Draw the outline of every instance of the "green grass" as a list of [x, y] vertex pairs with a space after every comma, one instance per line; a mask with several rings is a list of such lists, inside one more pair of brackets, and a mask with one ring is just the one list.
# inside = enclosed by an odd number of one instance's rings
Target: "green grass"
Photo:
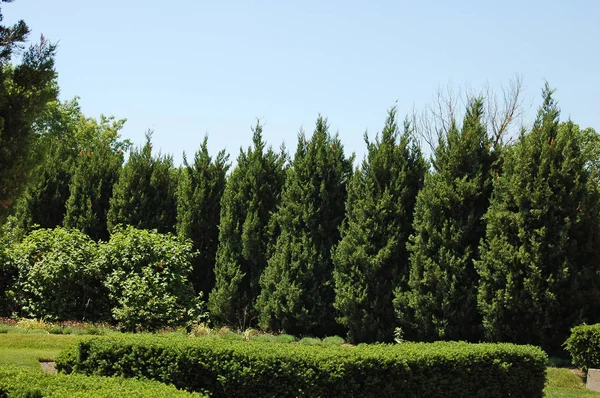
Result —
[[547, 398], [568, 398], [591, 397], [600, 397], [600, 392], [594, 392], [586, 389], [583, 379], [577, 374], [566, 368], [559, 368], [549, 367], [547, 370], [547, 377], [548, 381], [547, 386], [544, 391]]
[[82, 337], [73, 335], [27, 334], [9, 334], [0, 334], [0, 366], [5, 365], [15, 365], [35, 369], [40, 369], [39, 359], [52, 359], [63, 349], [77, 342]]

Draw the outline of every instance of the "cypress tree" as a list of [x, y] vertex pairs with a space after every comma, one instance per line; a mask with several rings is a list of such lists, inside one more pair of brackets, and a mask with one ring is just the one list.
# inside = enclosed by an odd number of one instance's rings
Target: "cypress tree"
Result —
[[205, 137], [200, 149], [195, 153], [193, 164], [189, 164], [184, 153], [184, 165], [181, 170], [177, 190], [177, 232], [180, 236], [191, 239], [194, 249], [199, 253], [192, 261], [192, 273], [190, 278], [196, 292], [203, 294], [205, 298], [214, 286], [214, 269], [219, 233], [220, 203], [225, 187], [227, 170], [229, 169], [228, 158], [224, 150], [220, 151], [214, 161], [210, 157], [207, 144], [209, 138]]
[[147, 132], [146, 137], [146, 143], [142, 147], [133, 149], [127, 162], [121, 170], [118, 180], [114, 186], [107, 218], [107, 224], [110, 232], [118, 224], [130, 225], [139, 229], [156, 229], [161, 233], [175, 232], [177, 212], [176, 192], [177, 186], [177, 175], [173, 165], [172, 157], [159, 154], [156, 158], [152, 154], [151, 132]]
[[393, 304], [393, 290], [406, 281], [408, 272], [408, 254], [405, 246], [412, 231], [413, 214], [417, 194], [422, 186], [427, 166], [419, 148], [411, 133], [409, 124], [405, 121], [404, 132], [400, 134], [396, 120], [396, 108], [391, 108], [380, 138], [371, 143], [365, 135], [368, 153], [360, 169], [354, 174], [349, 185], [346, 207], [346, 221], [341, 230], [341, 240], [333, 253], [335, 288], [335, 307], [341, 315], [338, 321], [348, 328], [350, 342], [392, 341], [396, 320]]
[[485, 233], [485, 225], [481, 218], [487, 209], [491, 192], [491, 172], [495, 157], [491, 150], [491, 142], [483, 122], [483, 101], [479, 98], [469, 102], [461, 129], [454, 120], [448, 133], [440, 138], [433, 163], [434, 172], [426, 177], [423, 188], [418, 195], [415, 211], [414, 226], [415, 231], [409, 242], [410, 261], [411, 265], [407, 292], [396, 292], [396, 305], [401, 324], [407, 337], [422, 340], [478, 340], [480, 336], [480, 317], [477, 311], [477, 293], [478, 277], [472, 262], [478, 258], [478, 243]]
[[581, 131], [573, 122], [559, 123], [559, 111], [547, 84], [543, 93], [544, 101], [532, 130], [522, 134], [517, 144], [507, 153], [503, 172], [494, 177], [494, 193], [489, 210], [485, 216], [487, 227], [485, 238], [480, 245], [481, 260], [477, 262], [477, 270], [480, 276], [479, 303], [487, 338], [494, 340], [534, 344], [550, 349], [558, 349], [567, 336], [570, 328], [579, 323], [600, 321], [600, 288], [598, 258], [600, 254], [600, 206], [597, 175], [591, 166], [600, 160], [586, 147], [588, 142], [597, 142], [597, 134], [592, 130]]
[[123, 127], [125, 120], [115, 121], [113, 117], [107, 118], [103, 116], [99, 123], [92, 119], [86, 119], [87, 135], [94, 137], [88, 142], [81, 143], [78, 155], [75, 161], [73, 175], [69, 190], [70, 194], [66, 204], [66, 212], [64, 220], [64, 226], [77, 229], [85, 233], [93, 239], [107, 241], [109, 237], [107, 226], [107, 215], [113, 187], [117, 180], [123, 161], [123, 151], [129, 147], [129, 141], [119, 141], [119, 131]]
[[244, 153], [241, 149], [237, 161], [237, 165], [228, 180], [222, 201], [219, 241], [215, 267], [216, 285], [209, 297], [209, 308], [211, 315], [218, 323], [236, 325], [242, 329], [255, 323], [256, 319], [255, 302], [260, 292], [259, 279], [267, 263], [268, 253], [274, 242], [274, 237], [269, 227], [269, 222], [279, 203], [285, 178], [284, 166], [286, 158], [285, 152], [277, 153], [267, 147], [262, 137], [262, 127], [258, 122], [253, 131], [253, 146]]
[[22, 235], [28, 233], [33, 225], [37, 225], [43, 228], [52, 228], [62, 225], [66, 211], [65, 205], [69, 197], [69, 187], [72, 178], [75, 161], [80, 151], [81, 146], [89, 144], [92, 140], [90, 136], [86, 134], [88, 120], [84, 117], [76, 98], [65, 102], [52, 102], [38, 121], [39, 127], [45, 137], [45, 156], [41, 162], [33, 171], [34, 177], [26, 187], [16, 206], [16, 227]]
[[285, 329], [288, 333], [321, 335], [338, 333], [339, 328], [336, 324], [333, 305], [334, 297], [331, 252], [333, 245], [339, 241], [339, 227], [344, 218], [344, 205], [347, 195], [346, 185], [352, 173], [352, 159], [345, 158], [342, 144], [337, 136], [330, 135], [326, 119], [319, 117], [312, 138], [307, 143], [304, 136], [300, 134], [296, 153], [289, 169], [276, 218], [276, 222], [280, 231], [273, 253], [260, 279], [261, 292], [257, 301], [257, 308], [259, 312], [259, 324], [263, 329], [278, 330]]

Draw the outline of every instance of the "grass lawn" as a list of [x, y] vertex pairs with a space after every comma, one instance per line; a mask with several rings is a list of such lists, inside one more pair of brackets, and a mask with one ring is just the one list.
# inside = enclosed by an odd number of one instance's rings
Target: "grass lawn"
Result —
[[[0, 366], [7, 365], [15, 365], [40, 370], [39, 358], [49, 359], [53, 358], [63, 349], [81, 339], [82, 335], [56, 335], [31, 332], [33, 333], [14, 333], [0, 334]], [[547, 372], [548, 382], [545, 392], [546, 397], [553, 398], [569, 398], [600, 397], [600, 393], [586, 390], [582, 378], [577, 374], [566, 368], [549, 367]]]
[[40, 370], [39, 359], [48, 359], [53, 358], [63, 349], [79, 340], [83, 336], [75, 335], [61, 335], [39, 334], [0, 334], [0, 366], [5, 365], [16, 365]]

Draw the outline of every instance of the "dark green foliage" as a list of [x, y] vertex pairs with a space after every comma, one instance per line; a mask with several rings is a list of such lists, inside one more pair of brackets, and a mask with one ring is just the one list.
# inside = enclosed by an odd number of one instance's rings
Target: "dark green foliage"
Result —
[[125, 121], [102, 116], [100, 121], [84, 116], [76, 99], [64, 103], [56, 102], [49, 105], [43, 115], [38, 119], [37, 124], [45, 136], [46, 156], [39, 166], [34, 170], [35, 176], [18, 202], [16, 215], [18, 227], [22, 235], [29, 232], [34, 224], [44, 228], [53, 228], [60, 225], [80, 229], [96, 239], [107, 239], [106, 224], [106, 215], [109, 199], [112, 194], [112, 188], [123, 160], [122, 151], [128, 147], [129, 142], [119, 140], [119, 132]]
[[214, 162], [209, 155], [207, 144], [209, 138], [205, 137], [201, 147], [196, 153], [192, 165], [188, 164], [184, 153], [184, 163], [179, 178], [177, 194], [177, 234], [191, 240], [194, 248], [199, 253], [192, 261], [192, 274], [190, 278], [196, 292], [201, 293], [206, 297], [214, 286], [214, 277], [215, 258], [217, 250], [219, 233], [219, 220], [221, 209], [220, 201], [225, 187], [227, 170], [229, 169], [228, 158], [224, 151], [219, 152]]
[[79, 129], [86, 130], [79, 133], [86, 136], [88, 142], [81, 142], [79, 152], [73, 166], [72, 179], [69, 189], [69, 197], [66, 203], [65, 226], [81, 230], [95, 240], [108, 240], [107, 215], [109, 208], [109, 201], [112, 195], [113, 186], [116, 182], [123, 162], [123, 151], [129, 147], [129, 141], [119, 141], [119, 132], [126, 120], [116, 120], [102, 116], [99, 123], [92, 119], [82, 120]]
[[335, 286], [335, 306], [341, 315], [339, 321], [348, 328], [351, 342], [393, 341], [394, 328], [397, 323], [393, 305], [394, 289], [406, 282], [408, 271], [408, 254], [405, 246], [412, 231], [413, 214], [417, 194], [422, 186], [427, 166], [406, 122], [403, 135], [399, 133], [396, 118], [396, 108], [391, 108], [381, 138], [371, 142], [365, 137], [369, 153], [362, 164], [362, 168], [355, 173], [349, 185], [346, 207], [346, 220], [341, 230], [342, 239], [333, 254]]
[[567, 340], [565, 341], [564, 346], [569, 353], [573, 364], [585, 371], [590, 368], [600, 368], [600, 324], [588, 325], [583, 324], [572, 328], [571, 333]]
[[209, 339], [191, 339], [170, 337], [137, 335], [129, 336], [81, 340], [77, 347], [61, 354], [57, 359], [57, 367], [64, 371], [110, 376], [141, 377], [160, 381], [193, 391], [207, 391], [214, 397], [458, 397], [543, 397], [547, 355], [537, 347], [506, 344], [473, 344], [440, 342], [431, 344], [411, 343], [396, 345], [361, 345], [354, 347], [333, 346], [325, 347]]
[[35, 318], [55, 320], [76, 320], [105, 318], [107, 314], [107, 291], [102, 287], [103, 274], [96, 266], [94, 261], [97, 249], [96, 244], [80, 231], [59, 228], [53, 229], [39, 229], [26, 236], [23, 241], [10, 248], [9, 261], [18, 272], [17, 279], [12, 290], [20, 315]]
[[55, 101], [48, 105], [45, 111], [38, 119], [36, 124], [43, 133], [45, 146], [43, 159], [33, 171], [33, 175], [22, 196], [18, 201], [16, 208], [16, 226], [21, 236], [28, 233], [34, 225], [44, 228], [52, 228], [62, 225], [66, 209], [65, 204], [69, 197], [69, 185], [71, 180], [73, 165], [79, 152], [79, 146], [84, 140], [79, 133], [81, 122], [84, 117], [76, 98], [70, 101], [62, 102]]
[[0, 317], [9, 317], [16, 309], [13, 297], [13, 286], [17, 279], [18, 271], [16, 265], [9, 261], [9, 253], [5, 243], [0, 239]]
[[42, 37], [39, 44], [30, 47], [23, 56], [21, 63], [15, 66], [10, 64], [10, 59], [14, 49], [22, 46], [30, 30], [22, 20], [12, 27], [0, 26], [0, 224], [4, 221], [14, 201], [20, 193], [30, 171], [39, 161], [43, 148], [35, 122], [43, 111], [47, 103], [55, 99], [58, 91], [54, 66], [55, 45], [49, 43]]
[[344, 218], [344, 205], [347, 195], [346, 185], [352, 173], [352, 160], [345, 157], [342, 144], [337, 136], [330, 135], [326, 119], [319, 117], [312, 138], [307, 142], [303, 133], [299, 137], [297, 150], [287, 176], [279, 209], [275, 216], [280, 232], [273, 253], [260, 279], [261, 292], [256, 305], [259, 315], [259, 323], [262, 328], [272, 330], [283, 329], [292, 334], [312, 334], [316, 335], [335, 334], [340, 330], [336, 325], [334, 311], [333, 264], [331, 258], [331, 249], [339, 240], [339, 227]]
[[129, 226], [125, 228], [116, 227], [109, 241], [101, 245], [97, 262], [100, 269], [107, 274], [105, 284], [109, 292], [113, 317], [120, 329], [133, 331], [140, 330], [156, 330], [163, 327], [183, 325], [194, 320], [203, 315], [200, 302], [195, 296], [189, 277], [191, 271], [192, 243], [170, 234], [165, 235], [149, 230], [139, 230]]
[[280, 200], [281, 192], [285, 179], [284, 165], [286, 157], [283, 151], [279, 154], [266, 146], [262, 138], [262, 127], [258, 122], [253, 131], [253, 146], [245, 152], [241, 151], [237, 159], [237, 165], [228, 180], [222, 202], [219, 242], [215, 267], [216, 285], [209, 298], [209, 309], [214, 321], [221, 323], [234, 325], [243, 329], [254, 324], [256, 319], [255, 302], [260, 292], [260, 276], [267, 264], [267, 255], [274, 242], [274, 237], [269, 228], [269, 222]]
[[13, 366], [0, 367], [0, 397], [31, 398], [39, 397], [68, 398], [128, 398], [132, 397], [147, 398], [195, 397], [200, 398], [205, 395], [197, 393], [191, 393], [178, 390], [174, 387], [155, 381], [143, 381], [132, 379], [77, 375], [50, 375], [40, 372]]
[[159, 233], [175, 232], [177, 212], [176, 192], [177, 186], [177, 176], [173, 164], [172, 157], [160, 155], [152, 157], [151, 131], [146, 136], [146, 144], [142, 147], [133, 149], [126, 164], [121, 170], [118, 181], [114, 186], [107, 218], [109, 233], [117, 224], [130, 225], [140, 229], [157, 229]]
[[481, 218], [487, 209], [491, 192], [491, 172], [495, 156], [491, 151], [491, 142], [483, 122], [483, 101], [475, 98], [468, 106], [461, 129], [453, 122], [447, 134], [441, 137], [433, 160], [434, 172], [425, 178], [424, 186], [417, 198], [414, 223], [414, 232], [409, 245], [411, 267], [407, 292], [398, 291], [396, 305], [401, 324], [407, 337], [428, 341], [440, 339], [478, 341], [481, 335], [480, 326], [480, 317], [477, 311], [477, 294], [478, 276], [472, 262], [478, 258], [478, 244], [485, 234], [485, 225]]
[[34, 169], [35, 177], [27, 187], [16, 205], [16, 216], [21, 234], [25, 234], [31, 231], [33, 226], [44, 228], [52, 228], [62, 225], [66, 209], [65, 204], [69, 196], [69, 185], [71, 180], [72, 164], [74, 157], [74, 149], [66, 145], [64, 141], [52, 140], [48, 146], [45, 159]]
[[531, 132], [521, 135], [518, 143], [506, 154], [503, 172], [494, 179], [494, 195], [486, 217], [487, 232], [481, 247], [481, 260], [476, 265], [480, 275], [479, 302], [487, 337], [492, 340], [532, 343], [550, 349], [559, 348], [572, 326], [585, 322], [600, 322], [600, 282], [599, 278], [600, 234], [600, 202], [595, 171], [589, 166], [599, 160], [587, 157], [591, 154], [586, 143], [598, 138], [592, 130], [581, 131], [573, 122], [560, 123], [558, 109], [552, 97], [552, 91], [546, 86], [543, 105]]

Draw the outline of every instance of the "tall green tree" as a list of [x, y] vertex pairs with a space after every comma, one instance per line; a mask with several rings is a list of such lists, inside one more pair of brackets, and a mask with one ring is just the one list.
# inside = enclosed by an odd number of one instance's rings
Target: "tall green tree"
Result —
[[190, 278], [196, 292], [206, 297], [214, 286], [214, 276], [215, 258], [217, 250], [219, 233], [219, 224], [221, 208], [220, 202], [226, 183], [226, 174], [230, 166], [228, 162], [229, 157], [222, 149], [213, 162], [208, 151], [208, 138], [205, 137], [200, 149], [195, 153], [193, 164], [189, 164], [184, 154], [184, 163], [179, 176], [177, 195], [177, 231], [179, 235], [191, 239], [194, 249], [199, 253], [192, 261], [192, 273]]
[[479, 304], [487, 337], [492, 340], [535, 344], [550, 349], [560, 348], [571, 327], [579, 323], [600, 321], [600, 217], [597, 171], [593, 166], [598, 164], [597, 152], [590, 151], [588, 143], [597, 142], [598, 136], [592, 129], [582, 130], [572, 122], [560, 123], [559, 112], [550, 89], [547, 84], [543, 93], [544, 101], [532, 130], [522, 134], [518, 142], [506, 155], [503, 172], [494, 178], [494, 193], [489, 210], [485, 216], [487, 227], [485, 238], [480, 245], [481, 260], [477, 262], [477, 270], [480, 276]]
[[102, 116], [100, 120], [85, 117], [80, 108], [77, 98], [70, 101], [51, 103], [37, 123], [45, 137], [46, 155], [40, 164], [33, 169], [34, 175], [16, 206], [17, 227], [25, 234], [35, 225], [45, 228], [52, 228], [63, 225], [80, 229], [96, 239], [106, 239], [106, 212], [114, 183], [123, 158], [122, 151], [129, 146], [129, 141], [119, 139], [119, 132], [125, 121]]
[[411, 267], [407, 292], [398, 291], [395, 303], [402, 326], [407, 337], [422, 340], [478, 340], [481, 334], [480, 317], [477, 310], [477, 295], [478, 277], [473, 262], [478, 259], [478, 244], [485, 234], [485, 224], [482, 218], [487, 209], [492, 188], [491, 174], [496, 156], [492, 149], [491, 141], [483, 122], [483, 99], [477, 98], [469, 102], [461, 129], [454, 120], [449, 131], [440, 138], [433, 162], [434, 171], [425, 178], [424, 185], [417, 198], [414, 222], [414, 235], [410, 238], [409, 247]]
[[81, 134], [89, 138], [80, 143], [78, 155], [73, 164], [72, 179], [69, 188], [69, 196], [65, 206], [64, 226], [77, 229], [85, 233], [93, 239], [107, 241], [109, 237], [107, 225], [107, 216], [113, 187], [117, 180], [124, 159], [123, 152], [129, 148], [130, 144], [128, 140], [120, 140], [120, 132], [126, 120], [116, 120], [112, 117], [106, 117], [102, 116], [99, 122], [93, 119], [83, 119], [80, 124]]
[[[30, 31], [25, 22], [21, 20], [12, 26], [0, 25], [0, 224], [4, 221], [19, 194], [33, 166], [38, 163], [42, 150], [45, 146], [39, 143], [40, 134], [36, 126], [36, 121], [48, 103], [56, 98], [58, 91], [54, 61], [56, 46], [48, 42], [43, 36], [38, 44], [31, 46], [24, 54], [20, 64], [11, 65], [11, 57], [23, 49]], [[3, 18], [0, 10], [0, 23]], [[9, 1], [3, 0], [0, 4]]]
[[246, 152], [240, 151], [236, 166], [228, 180], [222, 201], [221, 217], [219, 231], [219, 243], [215, 265], [216, 285], [209, 297], [209, 308], [212, 318], [221, 323], [234, 325], [243, 328], [254, 324], [256, 320], [255, 302], [260, 292], [260, 277], [267, 264], [268, 253], [273, 245], [275, 236], [270, 232], [269, 223], [280, 201], [281, 193], [285, 179], [285, 168], [286, 157], [285, 152], [277, 153], [265, 144], [262, 137], [262, 127], [258, 122], [253, 131], [253, 147], [249, 147]]
[[335, 288], [335, 306], [341, 315], [338, 320], [348, 328], [350, 341], [355, 342], [391, 341], [397, 322], [393, 305], [394, 289], [406, 283], [409, 267], [406, 244], [412, 231], [413, 215], [417, 195], [422, 186], [427, 166], [419, 147], [412, 135], [408, 121], [404, 125], [404, 132], [400, 133], [396, 119], [397, 112], [395, 106], [389, 112], [381, 137], [372, 142], [365, 136], [368, 152], [360, 170], [355, 172], [349, 185], [346, 207], [346, 221], [341, 228], [341, 240], [333, 253]]
[[31, 231], [32, 226], [37, 225], [42, 228], [53, 228], [62, 225], [66, 210], [65, 205], [69, 197], [69, 188], [72, 177], [74, 164], [79, 153], [80, 147], [89, 141], [83, 134], [85, 119], [76, 97], [72, 100], [63, 102], [56, 101], [48, 105], [42, 116], [38, 118], [37, 123], [39, 130], [44, 132], [45, 154], [42, 160], [32, 171], [33, 175], [16, 205], [16, 227], [20, 230], [19, 234], [24, 235]]
[[130, 225], [138, 229], [155, 229], [160, 233], [175, 232], [177, 217], [177, 204], [176, 200], [177, 180], [177, 174], [173, 164], [172, 157], [163, 155], [153, 156], [151, 138], [152, 134], [149, 130], [146, 134], [146, 142], [142, 147], [132, 149], [128, 161], [121, 170], [117, 182], [114, 186], [107, 218], [107, 224], [110, 232], [117, 224]]
[[333, 267], [331, 252], [333, 245], [339, 241], [339, 227], [344, 218], [344, 206], [347, 195], [347, 183], [352, 174], [352, 159], [346, 159], [339, 137], [329, 134], [327, 120], [319, 116], [312, 138], [307, 142], [303, 133], [299, 137], [297, 150], [287, 176], [276, 221], [281, 230], [272, 255], [260, 279], [261, 291], [256, 305], [259, 312], [259, 324], [263, 329], [278, 330], [283, 329], [291, 333], [321, 335], [338, 333], [339, 329], [335, 320], [334, 308]]

